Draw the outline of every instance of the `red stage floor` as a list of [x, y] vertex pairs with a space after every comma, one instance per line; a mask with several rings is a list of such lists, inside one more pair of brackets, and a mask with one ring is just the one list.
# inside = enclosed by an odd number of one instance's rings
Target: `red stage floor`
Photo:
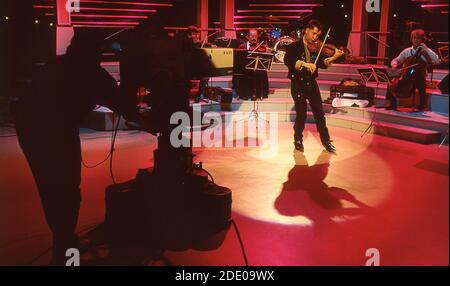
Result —
[[[233, 190], [233, 216], [239, 227], [250, 265], [364, 265], [367, 259], [365, 255], [367, 248], [377, 248], [380, 252], [382, 265], [449, 265], [449, 208], [448, 145], [439, 150], [437, 145], [422, 145], [370, 134], [361, 139], [361, 132], [330, 127], [339, 154], [335, 155], [323, 154], [314, 125], [307, 125], [304, 156], [293, 151], [291, 123], [279, 123], [279, 148], [271, 152], [258, 148], [222, 149], [195, 149], [196, 161], [203, 161], [205, 168], [212, 173], [217, 183]], [[15, 138], [0, 138], [0, 160], [2, 164], [0, 176], [0, 265], [25, 265], [50, 246], [50, 234], [45, 222], [32, 176]], [[124, 181], [134, 178], [137, 169], [153, 165], [152, 152], [156, 144], [155, 138], [144, 133], [121, 131], [118, 136], [114, 165], [116, 181]], [[108, 163], [94, 169], [83, 168], [82, 181], [83, 200], [79, 223], [80, 230], [104, 219], [104, 190], [111, 182]], [[164, 255], [175, 265], [244, 265], [235, 230], [230, 228], [223, 244], [213, 251], [198, 251], [192, 250], [180, 252], [167, 251]], [[91, 165], [104, 159], [109, 152], [110, 132], [93, 133], [83, 132], [82, 137], [84, 161]], [[48, 264], [48, 254], [33, 264], [40, 265]]]

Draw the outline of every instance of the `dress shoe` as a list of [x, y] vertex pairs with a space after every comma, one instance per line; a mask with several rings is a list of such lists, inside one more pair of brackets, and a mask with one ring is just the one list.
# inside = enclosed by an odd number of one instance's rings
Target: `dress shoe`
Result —
[[337, 150], [336, 149], [333, 145], [331, 140], [329, 141], [328, 141], [324, 143], [323, 142], [323, 147], [324, 145], [325, 150], [331, 153], [336, 153]]
[[297, 140], [299, 141], [295, 141], [294, 144], [296, 150], [302, 152], [304, 152], [304, 146], [302, 140]]

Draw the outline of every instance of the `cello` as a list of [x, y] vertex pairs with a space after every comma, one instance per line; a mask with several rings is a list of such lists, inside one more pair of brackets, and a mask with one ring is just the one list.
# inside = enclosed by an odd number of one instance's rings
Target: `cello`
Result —
[[425, 63], [419, 58], [421, 57], [423, 48], [419, 46], [415, 54], [406, 59], [403, 64], [401, 69], [397, 70], [397, 75], [392, 81], [390, 86], [390, 90], [396, 97], [401, 98], [408, 98], [413, 96], [415, 86], [414, 85], [414, 78], [415, 76], [423, 66]]

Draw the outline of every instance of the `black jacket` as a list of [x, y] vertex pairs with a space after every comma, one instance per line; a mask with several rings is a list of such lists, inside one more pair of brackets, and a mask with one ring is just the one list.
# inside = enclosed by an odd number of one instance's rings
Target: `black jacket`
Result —
[[[295, 68], [296, 62], [299, 60], [306, 61], [306, 57], [303, 40], [301, 39], [293, 43], [288, 46], [286, 52], [284, 59], [284, 64], [288, 67], [289, 71], [288, 78], [292, 80], [295, 79], [301, 80], [305, 76], [309, 75], [309, 71], [307, 69], [297, 70]], [[317, 63], [317, 67], [323, 69], [327, 68], [324, 61], [325, 57], [321, 56]], [[311, 53], [311, 62], [313, 63], [315, 60], [315, 55]], [[312, 78], [318, 78], [318, 71], [317, 69]]]

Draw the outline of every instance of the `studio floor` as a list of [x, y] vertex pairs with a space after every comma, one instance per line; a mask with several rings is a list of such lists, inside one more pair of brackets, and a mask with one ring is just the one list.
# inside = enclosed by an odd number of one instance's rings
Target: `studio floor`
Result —
[[[201, 161], [219, 185], [229, 187], [233, 193], [233, 217], [238, 226], [250, 265], [302, 266], [307, 265], [366, 265], [366, 250], [373, 248], [379, 249], [381, 265], [449, 265], [449, 194], [448, 145], [423, 145], [376, 135], [368, 134], [361, 138], [362, 132], [334, 127], [329, 128], [339, 153], [334, 155], [324, 152], [314, 125], [308, 125], [305, 134], [305, 153], [293, 152], [292, 123], [280, 123], [278, 127], [278, 147], [269, 151], [262, 147], [220, 148], [194, 148], [195, 161]], [[51, 235], [46, 223], [32, 175], [15, 137], [0, 138], [0, 265], [47, 265], [50, 257], [48, 253], [34, 260], [51, 246]], [[120, 182], [133, 179], [138, 168], [147, 168], [153, 165], [153, 151], [156, 146], [156, 138], [145, 133], [134, 131], [119, 131], [117, 139], [113, 168], [116, 181]], [[80, 230], [103, 221], [105, 213], [105, 188], [112, 183], [109, 171], [109, 163], [95, 168], [82, 168], [82, 204], [78, 226]], [[212, 265], [225, 266], [245, 265], [235, 230], [230, 227], [221, 246], [209, 251], [188, 250], [184, 251], [165, 251], [164, 256], [174, 265]], [[110, 132], [81, 131], [83, 158], [86, 165], [92, 165], [106, 158], [110, 145]]]

